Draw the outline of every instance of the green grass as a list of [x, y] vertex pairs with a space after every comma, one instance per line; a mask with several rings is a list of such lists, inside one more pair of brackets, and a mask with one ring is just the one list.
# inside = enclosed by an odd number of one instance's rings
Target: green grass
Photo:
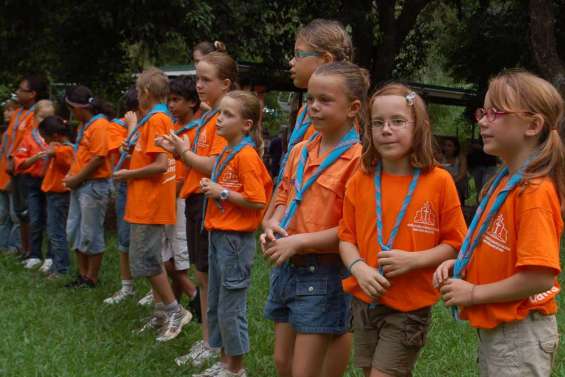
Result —
[[[121, 306], [106, 306], [101, 302], [118, 287], [117, 252], [112, 241], [103, 264], [100, 287], [93, 290], [70, 290], [62, 288], [63, 282], [49, 282], [38, 272], [27, 272], [10, 256], [0, 255], [0, 376], [37, 377], [126, 376], [146, 377], [188, 376], [197, 371], [188, 367], [179, 368], [174, 363], [174, 358], [187, 352], [191, 344], [199, 338], [200, 330], [196, 324], [190, 324], [177, 339], [165, 344], [157, 344], [151, 334], [140, 336], [131, 334], [150, 313], [150, 309], [137, 306], [133, 300]], [[438, 304], [434, 310], [434, 319], [427, 343], [416, 367], [415, 376], [476, 376], [476, 334], [467, 324], [454, 322], [445, 308]], [[249, 314], [252, 351], [246, 360], [249, 375], [255, 377], [276, 376], [271, 355], [273, 347], [273, 324], [263, 319], [262, 312], [268, 289], [269, 266], [258, 257], [255, 265], [249, 305]], [[565, 343], [562, 339], [554, 376], [565, 376]], [[565, 333], [565, 306], [561, 300], [561, 311], [558, 317], [561, 334]], [[148, 290], [146, 282], [136, 282], [138, 299]], [[362, 376], [359, 372], [350, 368], [347, 376]]]

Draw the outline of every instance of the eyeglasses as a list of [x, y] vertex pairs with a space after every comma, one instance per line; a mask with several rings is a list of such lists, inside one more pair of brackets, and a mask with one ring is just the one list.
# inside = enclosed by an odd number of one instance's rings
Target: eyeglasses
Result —
[[493, 108], [487, 108], [489, 109], [482, 108], [478, 108], [475, 112], [475, 118], [477, 122], [480, 122], [482, 118], [486, 116], [487, 122], [491, 122], [495, 121], [498, 117], [511, 114], [522, 114], [533, 115], [533, 112], [521, 111], [499, 111]]
[[397, 130], [405, 128], [408, 125], [414, 123], [412, 122], [402, 118], [394, 118], [388, 120], [376, 119], [371, 122], [372, 127], [380, 130], [384, 129], [385, 125], [388, 125], [393, 130]]
[[295, 51], [294, 49], [294, 57], [298, 59], [303, 58], [309, 57], [320, 56], [321, 54], [321, 52], [315, 51], [308, 51], [300, 50], [296, 49]]

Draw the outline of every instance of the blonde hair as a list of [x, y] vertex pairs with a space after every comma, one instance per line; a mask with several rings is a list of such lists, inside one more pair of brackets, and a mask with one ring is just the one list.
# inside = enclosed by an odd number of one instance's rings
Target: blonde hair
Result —
[[[400, 96], [405, 98], [412, 114], [414, 123], [414, 132], [412, 146], [409, 158], [410, 163], [413, 168], [419, 168], [425, 171], [431, 170], [436, 164], [434, 159], [433, 142], [432, 134], [428, 112], [424, 100], [410, 88], [402, 84], [396, 83], [390, 83], [380, 88], [374, 93], [369, 102], [369, 122], [372, 118], [372, 106], [376, 98], [380, 96]], [[372, 172], [374, 167], [381, 158], [373, 143], [372, 136], [372, 127], [370, 126], [365, 129], [363, 140], [362, 161], [362, 170], [368, 174]]]
[[[553, 180], [560, 199], [562, 213], [565, 209], [565, 150], [559, 134], [559, 129], [562, 125], [564, 114], [564, 108], [563, 99], [554, 86], [547, 81], [529, 72], [522, 70], [509, 70], [501, 73], [491, 80], [486, 96], [491, 106], [501, 111], [518, 111], [541, 116], [544, 122], [544, 127], [539, 136], [537, 152], [525, 170], [522, 184], [527, 185], [533, 179], [548, 176]], [[483, 188], [482, 195], [487, 191], [493, 180]]]
[[35, 104], [34, 113], [36, 119], [39, 124], [41, 121], [49, 116], [54, 116], [56, 111], [55, 108], [54, 104], [52, 101], [43, 99], [39, 101]]
[[260, 102], [256, 95], [248, 91], [239, 90], [235, 90], [226, 94], [225, 96], [235, 100], [239, 103], [239, 107], [242, 118], [252, 120], [252, 126], [249, 133], [255, 144], [255, 149], [261, 157], [263, 156], [264, 146], [264, 142], [262, 134], [261, 117], [261, 109]]
[[238, 89], [238, 69], [237, 64], [233, 58], [228, 54], [224, 52], [214, 51], [204, 56], [201, 60], [201, 62], [205, 62], [209, 64], [214, 66], [216, 70], [217, 77], [221, 80], [229, 79], [231, 83], [230, 90]]
[[357, 120], [362, 131], [367, 126], [367, 116], [368, 112], [367, 107], [369, 84], [370, 86], [369, 74], [367, 70], [349, 62], [335, 62], [321, 65], [314, 71], [313, 75], [339, 76], [343, 79], [345, 92], [350, 101], [359, 100], [361, 103], [361, 109], [357, 116]]
[[335, 20], [319, 19], [315, 19], [298, 30], [296, 37], [297, 40], [302, 40], [315, 50], [321, 52], [326, 52], [332, 55], [334, 61], [353, 61], [353, 46], [351, 38], [341, 23]]
[[136, 85], [138, 92], [142, 93], [146, 92], [147, 93], [156, 99], [160, 101], [165, 101], [168, 95], [169, 91], [169, 80], [165, 73], [159, 69], [155, 67], [151, 67], [144, 70], [139, 76], [136, 81]]

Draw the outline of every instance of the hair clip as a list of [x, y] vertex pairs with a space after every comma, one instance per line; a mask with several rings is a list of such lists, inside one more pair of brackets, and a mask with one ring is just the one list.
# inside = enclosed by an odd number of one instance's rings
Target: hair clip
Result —
[[418, 95], [413, 91], [412, 91], [405, 96], [407, 102], [409, 106], [414, 106], [416, 97]]
[[90, 97], [88, 100], [88, 102], [90, 105], [94, 105], [95, 103], [95, 99], [94, 97]]

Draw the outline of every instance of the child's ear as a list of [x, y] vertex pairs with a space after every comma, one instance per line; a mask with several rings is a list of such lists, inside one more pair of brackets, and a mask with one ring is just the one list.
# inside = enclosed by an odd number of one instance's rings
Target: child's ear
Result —
[[532, 118], [532, 121], [528, 124], [528, 128], [526, 130], [526, 136], [536, 136], [540, 134], [543, 130], [545, 124], [545, 120], [542, 116], [538, 114], [534, 114]]
[[226, 92], [230, 90], [232, 83], [233, 82], [229, 79], [225, 79], [221, 82], [223, 82], [223, 88], [222, 88], [224, 92]]
[[361, 108], [361, 101], [359, 100], [355, 100], [350, 103], [348, 112], [347, 114], [348, 118], [353, 118], [360, 112]]
[[253, 127], [253, 121], [251, 119], [247, 119], [244, 121], [243, 130], [245, 133], [249, 133]]
[[335, 60], [334, 56], [330, 53], [326, 51], [327, 52], [323, 52], [320, 56], [323, 61], [322, 65], [323, 64], [326, 64], [334, 62]]

